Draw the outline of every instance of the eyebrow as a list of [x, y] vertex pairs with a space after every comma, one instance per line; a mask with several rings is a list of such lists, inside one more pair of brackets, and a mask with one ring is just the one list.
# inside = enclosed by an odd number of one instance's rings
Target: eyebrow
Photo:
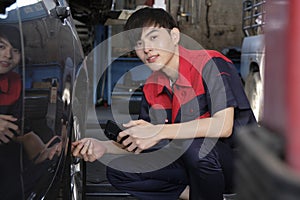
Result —
[[0, 43], [2, 43], [8, 46], [10, 45], [10, 44], [7, 40], [0, 37]]
[[154, 32], [158, 32], [158, 30], [156, 29], [154, 29], [152, 30], [145, 35], [145, 37], [146, 37], [153, 33]]

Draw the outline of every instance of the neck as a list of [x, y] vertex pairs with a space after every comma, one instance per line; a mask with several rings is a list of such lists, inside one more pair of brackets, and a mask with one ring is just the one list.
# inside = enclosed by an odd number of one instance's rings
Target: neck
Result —
[[163, 73], [166, 74], [167, 77], [173, 82], [175, 82], [176, 81], [178, 77], [179, 63], [179, 50], [178, 45], [177, 47], [174, 54], [172, 58], [167, 65], [167, 66], [162, 69]]

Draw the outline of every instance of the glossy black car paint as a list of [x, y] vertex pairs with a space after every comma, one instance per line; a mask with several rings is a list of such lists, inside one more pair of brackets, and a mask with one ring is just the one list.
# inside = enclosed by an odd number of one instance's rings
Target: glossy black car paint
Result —
[[[74, 24], [68, 5], [64, 0], [54, 1], [50, 0], [36, 1], [30, 0], [17, 1], [0, 15], [0, 26], [7, 25], [17, 27], [20, 31], [20, 36], [22, 43], [22, 58], [19, 66], [14, 70], [22, 76], [22, 117], [23, 125], [20, 129], [20, 135], [25, 135], [28, 126], [46, 146], [41, 150], [34, 150], [34, 144], [28, 148], [34, 152], [34, 158], [27, 160], [25, 145], [21, 145], [20, 151], [15, 155], [6, 155], [4, 150], [1, 154], [1, 160], [5, 160], [7, 156], [15, 156], [19, 158], [19, 163], [11, 167], [12, 173], [17, 178], [15, 184], [10, 180], [11, 187], [0, 177], [0, 199], [55, 199], [59, 197], [63, 199], [83, 199], [83, 184], [82, 163], [75, 160], [70, 154], [71, 142], [82, 137], [85, 129], [85, 122], [87, 114], [88, 77], [81, 45]], [[2, 171], [3, 176], [11, 174]], [[51, 152], [54, 156], [48, 156]]]

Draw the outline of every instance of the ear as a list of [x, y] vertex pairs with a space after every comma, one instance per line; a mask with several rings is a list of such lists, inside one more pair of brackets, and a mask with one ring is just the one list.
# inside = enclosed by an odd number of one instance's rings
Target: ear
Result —
[[178, 44], [180, 39], [180, 32], [178, 28], [173, 28], [170, 33], [172, 39], [174, 43], [174, 44]]

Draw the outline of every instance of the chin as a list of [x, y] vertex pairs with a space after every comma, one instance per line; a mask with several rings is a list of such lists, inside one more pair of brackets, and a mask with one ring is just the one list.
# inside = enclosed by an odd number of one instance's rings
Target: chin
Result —
[[5, 74], [9, 72], [11, 70], [1, 70], [0, 68], [0, 74]]
[[156, 63], [147, 63], [147, 66], [153, 71], [160, 71], [164, 66], [164, 65]]

